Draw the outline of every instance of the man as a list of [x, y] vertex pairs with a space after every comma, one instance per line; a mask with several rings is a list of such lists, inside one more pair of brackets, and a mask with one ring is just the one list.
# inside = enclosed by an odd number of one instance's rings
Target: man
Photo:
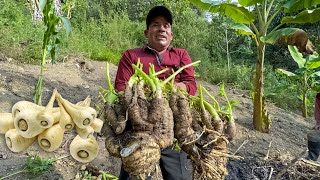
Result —
[[314, 116], [316, 123], [316, 124], [313, 130], [312, 130], [307, 134], [308, 140], [308, 155], [306, 159], [310, 160], [317, 161], [318, 158], [320, 153], [320, 93], [317, 93], [315, 101], [315, 109]]
[[[142, 48], [131, 49], [126, 51], [123, 55], [119, 63], [115, 83], [115, 88], [119, 91], [124, 91], [125, 89], [126, 83], [133, 74], [132, 64], [137, 64], [138, 58], [143, 65], [143, 71], [148, 74], [150, 63], [154, 64], [155, 71], [159, 71], [166, 68], [170, 69], [166, 72], [159, 75], [158, 78], [163, 79], [169, 77], [172, 73], [172, 69], [176, 71], [179, 67], [192, 63], [191, 59], [186, 50], [178, 48], [171, 47], [171, 42], [173, 38], [172, 25], [172, 14], [165, 6], [156, 6], [149, 11], [146, 20], [146, 29], [143, 34], [148, 38], [148, 43]], [[161, 151], [160, 166], [164, 180], [192, 180], [190, 162], [188, 162], [186, 153], [174, 151], [171, 146]], [[191, 95], [196, 95], [196, 85], [193, 66], [184, 70], [175, 77], [176, 86], [185, 90]], [[128, 173], [121, 169], [119, 180], [125, 180], [130, 179]]]

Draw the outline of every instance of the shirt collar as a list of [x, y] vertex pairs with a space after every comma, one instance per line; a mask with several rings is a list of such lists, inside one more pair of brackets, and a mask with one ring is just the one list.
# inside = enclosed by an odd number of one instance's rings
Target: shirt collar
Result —
[[[154, 49], [148, 46], [148, 44], [145, 44], [143, 47], [144, 50], [149, 50], [156, 51]], [[166, 49], [170, 51], [174, 51], [175, 50], [170, 44], [169, 47]]]

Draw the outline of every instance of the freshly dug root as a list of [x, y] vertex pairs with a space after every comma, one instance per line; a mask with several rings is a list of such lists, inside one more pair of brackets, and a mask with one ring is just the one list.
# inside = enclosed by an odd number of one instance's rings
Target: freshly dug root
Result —
[[87, 96], [86, 99], [75, 104], [77, 105], [85, 107], [90, 107], [91, 101], [91, 100], [90, 96]]
[[25, 110], [29, 110], [31, 109], [36, 112], [38, 112], [34, 114], [37, 114], [45, 109], [45, 107], [37, 105], [37, 104], [27, 101], [20, 101], [16, 103], [15, 103], [12, 108], [12, 115], [14, 120], [16, 116], [21, 112]]
[[211, 149], [211, 151], [207, 153], [202, 152], [201, 156], [203, 156], [199, 159], [193, 159], [193, 163], [194, 179], [199, 179], [203, 180], [212, 179], [219, 180], [223, 180], [228, 173], [227, 172], [226, 163], [227, 165], [227, 159], [228, 153], [227, 155], [226, 141], [225, 141], [221, 139], [217, 141], [217, 145], [216, 146], [220, 148], [216, 149]]
[[62, 128], [61, 128], [60, 124], [56, 124], [51, 127], [47, 129], [38, 135], [38, 143], [40, 147], [44, 150], [48, 152], [50, 152], [54, 151], [59, 148], [63, 140], [63, 138], [65, 130]]
[[70, 145], [70, 153], [73, 158], [78, 161], [83, 163], [87, 163], [91, 161], [96, 158], [98, 154], [99, 148], [98, 144], [94, 136], [90, 136], [86, 139], [82, 139], [78, 134], [73, 140]]
[[156, 121], [154, 126], [153, 133], [153, 134], [159, 145], [161, 149], [163, 149], [173, 144], [174, 134], [174, 122], [173, 113], [169, 106], [169, 103], [166, 98], [158, 99], [159, 98], [152, 100], [152, 107], [157, 107], [155, 108], [151, 108], [150, 115], [149, 113], [150, 119], [154, 118], [155, 119], [151, 121]]
[[201, 118], [201, 113], [194, 108], [191, 109], [192, 119], [192, 129], [196, 132], [202, 132], [203, 130], [203, 126]]
[[57, 89], [54, 89], [53, 93], [47, 105], [44, 110], [43, 110], [37, 115], [37, 119], [40, 123], [40, 126], [44, 127], [42, 128], [47, 128], [51, 127], [54, 123], [53, 108], [53, 104], [55, 100], [55, 97], [57, 93]]
[[123, 104], [125, 107], [125, 108], [129, 107], [129, 106], [131, 103], [133, 96], [134, 90], [133, 92], [133, 87], [135, 83], [136, 76], [132, 76], [128, 82], [126, 88], [124, 92], [123, 103]]
[[142, 80], [140, 81], [139, 81], [137, 85], [135, 90], [137, 95], [137, 100], [136, 100], [140, 109], [140, 115], [143, 120], [149, 122], [154, 123], [155, 121], [150, 120], [149, 117], [150, 103], [147, 99], [146, 94], [145, 96], [144, 85], [144, 81]]
[[220, 119], [216, 120], [218, 121], [213, 122], [213, 126], [214, 130], [220, 133], [223, 133], [224, 131], [224, 126], [225, 128], [224, 122]]
[[[234, 105], [238, 103], [238, 102], [234, 100], [230, 101], [228, 97], [227, 96], [224, 86], [224, 84], [221, 84], [220, 87], [220, 95], [225, 99], [226, 103], [226, 108], [223, 110], [219, 110], [219, 116], [224, 122], [222, 123], [224, 123], [221, 134], [223, 132], [228, 139], [229, 141], [233, 140], [236, 135], [236, 126], [234, 120], [233, 111]], [[213, 99], [214, 99], [210, 94], [209, 96]], [[205, 90], [207, 94], [209, 94], [205, 89], [203, 90]], [[219, 132], [221, 131], [216, 130]]]
[[84, 128], [91, 125], [92, 121], [96, 118], [97, 114], [96, 110], [90, 107], [85, 107], [76, 105], [62, 98], [60, 94], [58, 92], [56, 96], [58, 102], [58, 99], [71, 117], [74, 123], [80, 128]]
[[105, 142], [105, 146], [111, 156], [113, 156], [118, 158], [122, 157], [120, 155], [120, 141], [118, 137], [119, 136], [116, 136], [110, 125], [106, 123], [104, 123], [103, 127], [101, 132], [106, 139]]
[[[228, 155], [226, 146], [228, 142], [227, 138], [223, 134], [211, 129], [207, 129], [203, 122], [200, 122], [197, 120], [199, 116], [199, 112], [195, 111], [192, 111], [194, 119], [193, 118], [193, 123], [192, 127], [198, 131], [194, 132], [201, 135], [197, 137], [193, 149], [197, 149], [197, 153], [188, 153], [192, 160], [193, 161], [194, 179], [200, 179], [204, 180], [209, 179], [224, 179], [227, 174], [226, 164]], [[203, 128], [199, 127], [203, 124]]]
[[140, 179], [145, 179], [145, 176], [152, 174], [155, 170], [156, 166], [159, 162], [160, 158], [160, 148], [153, 136], [146, 133], [133, 133], [126, 142], [125, 148], [121, 149], [120, 153], [124, 169], [132, 176], [136, 177]]
[[224, 133], [229, 141], [232, 141], [236, 135], [237, 131], [236, 133], [236, 125], [234, 121], [229, 121], [226, 123], [226, 127]]
[[57, 99], [60, 111], [59, 123], [62, 129], [66, 130], [64, 131], [70, 130], [74, 128], [75, 124], [72, 119], [70, 115], [67, 112], [62, 104], [62, 103], [58, 97]]
[[[228, 141], [222, 133], [217, 132], [215, 127], [221, 125], [221, 124], [216, 124], [220, 118], [215, 110], [211, 107], [202, 99], [196, 99], [195, 103], [192, 109], [189, 108], [188, 98], [183, 94], [178, 92], [171, 95], [170, 104], [171, 109], [173, 110], [175, 126], [174, 128], [176, 137], [180, 143], [180, 147], [189, 155], [193, 162], [194, 178], [203, 180], [210, 179], [223, 179], [227, 174], [226, 164], [228, 155], [227, 152], [226, 145]], [[222, 124], [222, 132], [223, 130], [224, 124]]]
[[76, 130], [78, 134], [81, 138], [86, 139], [90, 136], [94, 134], [94, 129], [90, 126], [89, 126], [85, 128], [80, 128], [76, 126]]
[[[12, 114], [14, 125], [14, 126], [19, 134], [26, 138], [31, 138], [36, 136], [46, 129], [47, 125], [47, 123], [51, 124], [51, 120], [53, 124], [59, 122], [60, 116], [60, 111], [57, 110], [59, 109], [54, 109], [53, 108], [52, 113], [47, 114], [41, 113], [46, 111], [45, 107], [39, 106], [33, 103], [26, 101], [20, 101], [15, 104], [12, 109]], [[49, 119], [49, 114], [51, 114]], [[41, 118], [39, 120], [39, 117], [43, 117]]]
[[105, 88], [100, 87], [100, 94], [102, 95], [102, 99], [104, 103], [104, 106], [100, 112], [98, 117], [100, 118], [106, 123], [111, 126], [116, 134], [119, 134], [123, 132], [126, 126], [127, 114], [126, 109], [127, 111], [127, 104], [125, 103], [125, 99], [124, 92], [117, 92], [111, 83], [111, 81], [109, 71], [109, 63], [106, 63], [106, 76], [108, 87], [108, 89], [103, 89]]
[[171, 94], [170, 101], [170, 106], [173, 112], [174, 120], [174, 135], [181, 144], [181, 148], [188, 154], [192, 154], [194, 155], [198, 154], [197, 149], [195, 146], [195, 141], [194, 141], [196, 138], [194, 130], [192, 128], [192, 121], [193, 121], [189, 106], [188, 105], [188, 100], [186, 96], [178, 92]]
[[8, 130], [13, 129], [14, 129], [14, 122], [12, 117], [12, 113], [0, 113], [0, 134], [5, 134]]
[[45, 130], [45, 129], [47, 129], [40, 125], [39, 121], [36, 118], [39, 112], [40, 111], [36, 111], [33, 109], [26, 109], [18, 113], [14, 119], [14, 124], [15, 128], [20, 135], [26, 138], [31, 138], [36, 136]]
[[60, 110], [56, 111], [56, 110], [53, 111], [53, 115], [54, 123], [53, 124], [59, 123], [61, 115]]
[[[115, 107], [112, 107], [109, 103], [105, 103], [105, 109], [104, 118], [107, 123], [111, 126], [116, 134], [120, 134], [125, 130], [126, 124], [126, 117], [125, 119], [126, 113], [124, 109], [123, 111], [123, 106], [121, 106], [122, 102], [120, 100], [119, 104], [116, 104]], [[121, 97], [118, 98], [121, 99]]]
[[133, 87], [134, 94], [133, 92], [133, 94], [131, 103], [128, 108], [128, 116], [131, 124], [132, 130], [136, 132], [139, 131], [152, 131], [153, 129], [153, 123], [147, 121], [147, 119], [143, 119], [141, 115], [142, 115], [140, 109], [141, 111], [141, 109], [138, 103], [138, 90], [137, 85], [136, 83]]
[[17, 129], [10, 129], [10, 130], [6, 132], [5, 136], [6, 144], [11, 151], [16, 152], [20, 152], [26, 149], [30, 146], [32, 145], [35, 140], [35, 137], [31, 138], [25, 138], [18, 134], [19, 133], [15, 130]]
[[94, 129], [94, 132], [101, 132], [103, 125], [104, 122], [100, 119], [98, 118], [96, 118], [90, 126]]

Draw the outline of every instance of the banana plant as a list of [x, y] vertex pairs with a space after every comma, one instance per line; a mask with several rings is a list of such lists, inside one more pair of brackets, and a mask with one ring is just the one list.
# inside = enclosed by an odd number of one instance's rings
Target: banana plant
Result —
[[71, 25], [69, 19], [65, 17], [61, 16], [56, 16], [55, 13], [54, 1], [52, 0], [40, 0], [40, 9], [43, 13], [43, 20], [44, 24], [46, 27], [46, 31], [44, 32], [42, 50], [42, 56], [40, 72], [37, 83], [36, 82], [34, 93], [33, 100], [35, 104], [41, 105], [42, 91], [46, 58], [48, 51], [49, 51], [52, 60], [51, 61], [53, 64], [55, 61], [56, 49], [58, 45], [59, 45], [61, 41], [60, 40], [57, 36], [58, 33], [57, 26], [61, 20], [62, 21], [67, 32], [68, 33], [72, 32], [71, 31]]
[[307, 106], [309, 101], [307, 97], [308, 92], [318, 87], [318, 80], [320, 75], [320, 71], [318, 71], [320, 66], [320, 58], [318, 54], [310, 55], [309, 55], [304, 58], [302, 54], [299, 52], [297, 47], [289, 45], [288, 48], [292, 57], [297, 64], [298, 65], [298, 69], [297, 69], [293, 72], [278, 68], [276, 71], [280, 74], [285, 76], [291, 80], [296, 84], [292, 87], [294, 87], [299, 91], [301, 99], [302, 99], [302, 113], [303, 117], [307, 117], [308, 113], [307, 110]]
[[[253, 114], [253, 125], [254, 129], [263, 132], [269, 132], [270, 126], [267, 125], [269, 115], [264, 113], [267, 111], [264, 101], [264, 64], [266, 43], [273, 44], [284, 44], [297, 46], [301, 52], [310, 53], [314, 51], [312, 43], [309, 40], [306, 32], [301, 29], [295, 28], [289, 28], [279, 29], [283, 24], [298, 23], [315, 23], [320, 21], [320, 8], [316, 6], [320, 4], [320, 0], [249, 0], [240, 0], [236, 1], [222, 0], [190, 0], [190, 2], [199, 7], [210, 12], [219, 14], [233, 20], [233, 24], [230, 24], [231, 28], [238, 32], [239, 34], [251, 36], [254, 40], [257, 47], [257, 52], [255, 76], [255, 86], [253, 100], [254, 109]], [[286, 17], [283, 17], [280, 24], [273, 29], [269, 29], [270, 25], [275, 19], [275, 17], [281, 12], [288, 13]]]

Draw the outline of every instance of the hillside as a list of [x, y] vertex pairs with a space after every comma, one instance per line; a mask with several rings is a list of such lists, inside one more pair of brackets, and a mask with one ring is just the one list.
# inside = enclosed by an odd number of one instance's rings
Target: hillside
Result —
[[[243, 157], [243, 160], [231, 159], [228, 165], [229, 174], [226, 179], [267, 179], [271, 173], [273, 179], [278, 172], [285, 168], [290, 162], [293, 159], [306, 149], [306, 134], [312, 126], [312, 117], [308, 122], [300, 115], [286, 111], [276, 107], [272, 104], [268, 104], [268, 109], [273, 119], [271, 132], [268, 134], [256, 132], [252, 128], [252, 100], [247, 92], [229, 87], [227, 90], [228, 98], [240, 101], [235, 110], [236, 122], [238, 129], [238, 134], [234, 141], [229, 144], [230, 153]], [[45, 77], [43, 99], [43, 103], [47, 102], [54, 88], [57, 88], [61, 95], [66, 99], [74, 103], [82, 100], [89, 96], [93, 99], [93, 106], [97, 101], [97, 97], [99, 90], [99, 86], [106, 87], [107, 85], [105, 78], [105, 62], [91, 61], [80, 56], [76, 55], [70, 55], [64, 58], [64, 61], [54, 65], [48, 64], [45, 73]], [[32, 101], [32, 95], [34, 87], [39, 71], [39, 67], [34, 65], [18, 64], [12, 59], [0, 54], [0, 112], [11, 112], [11, 108], [13, 104], [21, 100], [25, 100]], [[4, 141], [4, 135], [0, 135], [0, 177], [22, 169], [26, 158], [30, 155], [36, 155], [59, 158], [69, 155], [68, 147], [76, 132], [72, 131], [66, 133], [63, 144], [58, 150], [52, 153], [47, 153], [39, 148], [36, 142], [25, 151], [19, 154], [10, 152], [7, 148]], [[41, 176], [41, 179], [74, 179], [82, 166], [70, 156], [58, 160], [53, 170], [47, 172]], [[114, 174], [119, 174], [120, 160], [116, 158], [110, 157], [104, 147], [104, 138], [98, 135], [98, 140], [100, 147], [99, 155], [95, 160], [89, 163], [89, 165]], [[286, 172], [281, 179], [297, 179], [309, 178], [320, 179], [319, 169], [299, 161]], [[197, 81], [201, 84], [214, 95], [218, 94], [218, 86], [201, 81]], [[31, 178], [31, 175], [22, 174], [12, 177], [12, 179]], [[114, 80], [115, 74], [117, 67], [113, 64], [111, 67], [111, 79]]]

